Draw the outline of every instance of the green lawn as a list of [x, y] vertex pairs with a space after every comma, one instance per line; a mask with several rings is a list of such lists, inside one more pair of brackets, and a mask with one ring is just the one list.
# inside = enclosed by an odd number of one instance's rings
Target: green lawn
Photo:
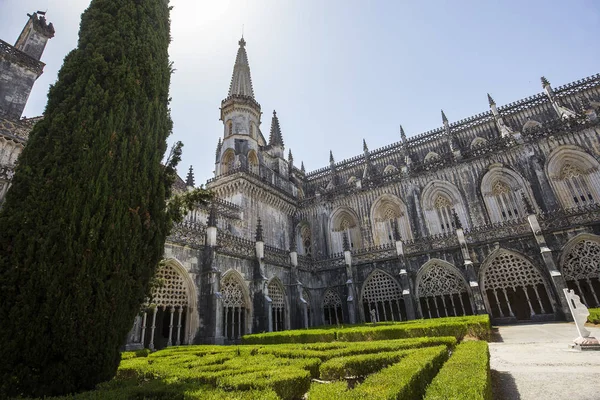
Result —
[[[123, 353], [117, 376], [111, 381], [101, 385], [94, 391], [72, 396], [53, 399], [96, 399], [100, 400], [161, 399], [300, 399], [307, 394], [309, 399], [413, 399], [417, 398], [436, 399], [445, 398], [444, 393], [464, 394], [463, 399], [489, 399], [489, 355], [486, 341], [460, 341], [465, 335], [489, 337], [489, 319], [477, 316], [410, 322], [303, 330], [246, 336], [244, 342], [262, 342], [237, 346], [216, 346], [206, 345], [173, 347], [152, 353], [145, 351]], [[323, 334], [324, 330], [333, 333], [333, 337]], [[312, 333], [308, 340], [302, 334]], [[298, 343], [300, 336], [307, 343]], [[317, 336], [321, 337], [320, 341], [313, 340]], [[265, 344], [274, 341], [280, 344]], [[282, 343], [286, 337], [289, 343]]]

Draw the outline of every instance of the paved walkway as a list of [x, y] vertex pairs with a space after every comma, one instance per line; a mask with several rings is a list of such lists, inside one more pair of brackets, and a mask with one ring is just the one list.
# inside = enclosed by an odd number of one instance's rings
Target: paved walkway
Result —
[[[541, 400], [600, 400], [600, 351], [578, 352], [569, 350], [568, 345], [577, 335], [575, 323], [557, 323], [532, 324], [501, 326], [494, 342], [490, 343], [492, 376], [495, 400]], [[600, 337], [600, 326], [589, 325], [592, 336]]]

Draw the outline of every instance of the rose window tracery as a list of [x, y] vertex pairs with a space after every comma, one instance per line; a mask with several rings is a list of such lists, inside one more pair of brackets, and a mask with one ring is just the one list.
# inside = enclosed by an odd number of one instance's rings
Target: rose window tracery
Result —
[[188, 304], [188, 296], [184, 279], [174, 267], [168, 264], [166, 264], [157, 271], [156, 276], [157, 280], [161, 283], [159, 287], [155, 288], [153, 292], [153, 301], [157, 306], [170, 307], [186, 307]]

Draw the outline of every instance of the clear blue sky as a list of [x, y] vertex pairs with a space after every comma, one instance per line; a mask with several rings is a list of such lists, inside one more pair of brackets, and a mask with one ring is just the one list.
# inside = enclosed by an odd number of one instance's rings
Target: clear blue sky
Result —
[[[329, 149], [333, 149], [336, 161], [362, 153], [362, 138], [374, 149], [399, 140], [399, 123], [410, 136], [441, 126], [440, 108], [444, 110], [451, 122], [488, 110], [486, 92], [490, 92], [499, 106], [542, 91], [539, 77], [545, 75], [555, 87], [600, 72], [600, 52], [597, 45], [600, 34], [600, 0], [542, 1], [454, 1], [252, 0], [229, 1], [173, 0], [171, 56], [177, 70], [173, 77], [171, 90], [174, 133], [170, 141], [181, 140], [186, 144], [179, 174], [184, 176], [190, 164], [194, 166], [197, 184], [212, 176], [216, 143], [223, 131], [219, 116], [220, 102], [227, 94], [236, 52], [243, 25], [256, 98], [263, 110], [262, 133], [268, 137], [272, 110], [277, 109], [287, 150], [291, 146], [296, 164], [303, 160], [308, 171], [328, 165]], [[89, 0], [0, 0], [0, 38], [13, 44], [24, 25], [27, 12], [48, 9], [48, 19], [56, 26], [56, 37], [50, 41], [43, 59], [47, 64], [44, 75], [37, 82], [25, 112], [26, 117], [43, 113], [48, 85], [53, 82], [64, 57], [76, 44], [80, 13], [89, 5]]]

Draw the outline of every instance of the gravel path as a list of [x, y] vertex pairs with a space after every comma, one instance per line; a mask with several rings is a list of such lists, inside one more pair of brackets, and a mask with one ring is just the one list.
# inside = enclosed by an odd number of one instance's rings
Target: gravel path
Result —
[[[496, 341], [489, 344], [490, 348], [494, 399], [521, 400], [596, 400], [600, 399], [600, 351], [579, 352], [571, 350], [567, 347], [577, 335], [575, 323], [525, 324], [500, 327], [496, 336]], [[590, 325], [589, 329], [594, 337], [600, 337], [600, 326]]]

